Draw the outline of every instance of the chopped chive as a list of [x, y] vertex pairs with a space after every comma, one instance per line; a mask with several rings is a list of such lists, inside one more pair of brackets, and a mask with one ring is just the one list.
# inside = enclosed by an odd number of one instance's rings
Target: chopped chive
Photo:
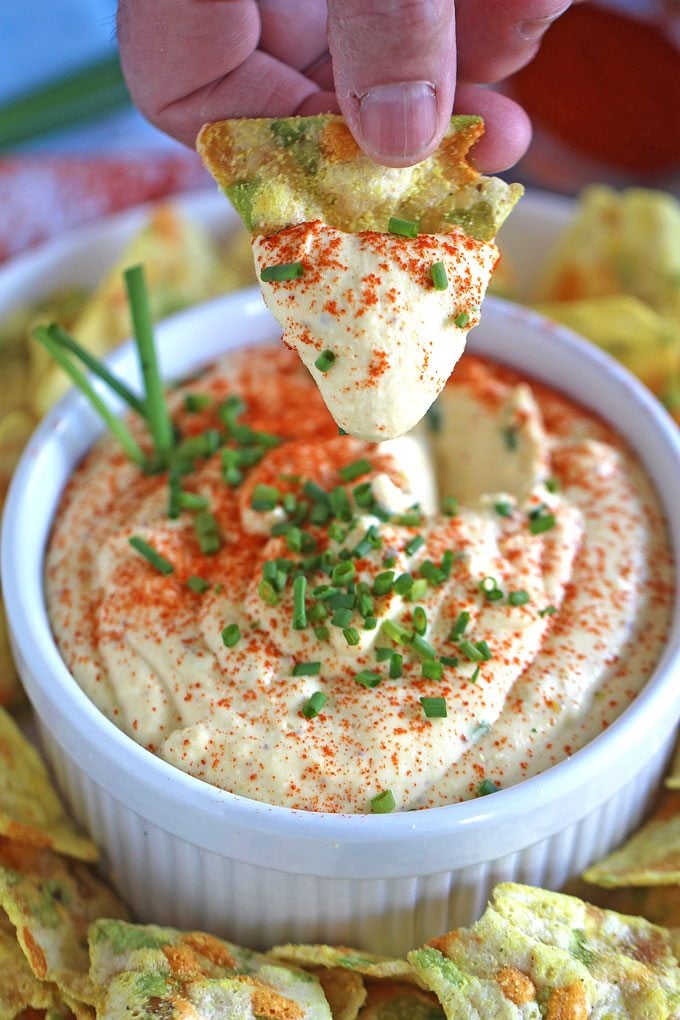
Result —
[[484, 779], [479, 785], [477, 790], [478, 796], [485, 796], [497, 792], [498, 787], [491, 779]]
[[455, 562], [456, 556], [452, 550], [446, 550], [443, 555], [440, 567], [441, 572], [444, 574], [445, 578], [449, 578], [453, 564]]
[[479, 678], [481, 666], [477, 665], [472, 674], [470, 678], [471, 684], [475, 684]]
[[343, 542], [347, 536], [346, 530], [336, 523], [334, 522], [329, 525], [328, 532], [329, 538], [339, 543]]
[[231, 395], [224, 400], [220, 405], [218, 411], [221, 420], [225, 426], [229, 427], [235, 423], [237, 418], [246, 411], [247, 407], [244, 401], [238, 395]]
[[320, 502], [316, 502], [312, 506], [310, 513], [310, 522], [317, 525], [321, 525], [327, 522], [331, 513], [329, 505]]
[[203, 594], [209, 590], [211, 583], [196, 575], [192, 575], [187, 580], [186, 584], [191, 590], [197, 594]]
[[396, 679], [401, 678], [403, 671], [403, 656], [397, 653], [395, 653], [391, 656], [389, 668], [389, 675], [391, 679]]
[[319, 626], [314, 628], [314, 632], [316, 637], [319, 641], [328, 641], [330, 637], [330, 632], [327, 626]]
[[260, 273], [260, 277], [263, 282], [277, 282], [291, 280], [300, 278], [304, 272], [303, 265], [299, 262], [272, 265], [264, 267]]
[[347, 628], [352, 618], [352, 610], [348, 608], [340, 608], [335, 611], [333, 616], [331, 619], [331, 624], [335, 626], [343, 629]]
[[399, 644], [406, 644], [410, 642], [411, 638], [411, 633], [402, 625], [390, 620], [384, 620], [382, 624], [381, 629], [387, 638]]
[[454, 325], [459, 328], [465, 328], [468, 324], [470, 320], [469, 312], [463, 311], [456, 315], [453, 319]]
[[489, 646], [485, 639], [475, 642], [475, 646], [480, 653], [482, 657], [482, 661], [487, 661], [492, 660], [493, 656]]
[[436, 656], [434, 648], [420, 635], [416, 633], [412, 638], [412, 647], [424, 658], [434, 660]]
[[279, 595], [272, 583], [266, 580], [262, 580], [258, 586], [258, 593], [261, 599], [267, 604], [271, 606], [277, 605], [280, 600]]
[[427, 629], [427, 616], [425, 611], [421, 606], [416, 606], [413, 612], [413, 626], [417, 634], [424, 635]]
[[213, 555], [221, 549], [222, 545], [222, 539], [218, 523], [216, 518], [210, 511], [204, 510], [196, 514], [194, 518], [194, 527], [201, 551], [206, 555]]
[[543, 514], [531, 517], [529, 521], [529, 529], [532, 535], [537, 535], [552, 529], [556, 523], [555, 515], [551, 513], [543, 513]]
[[374, 604], [369, 594], [363, 593], [358, 596], [357, 605], [359, 612], [364, 618], [372, 616], [374, 609]]
[[152, 320], [143, 267], [138, 264], [125, 270], [123, 275], [127, 292], [131, 319], [146, 394], [145, 405], [155, 450], [161, 461], [166, 462], [175, 441], [174, 431], [165, 399], [163, 384], [161, 379], [154, 340]]
[[294, 493], [287, 492], [283, 496], [281, 501], [284, 510], [289, 514], [294, 514], [297, 508], [297, 499]]
[[357, 599], [356, 594], [349, 592], [335, 592], [327, 598], [329, 607], [334, 610], [339, 609], [354, 609], [356, 605]]
[[518, 446], [518, 431], [517, 426], [512, 425], [503, 428], [502, 432], [506, 448], [510, 451], [515, 451]]
[[254, 488], [251, 497], [250, 504], [253, 509], [259, 511], [269, 511], [274, 509], [278, 504], [281, 497], [280, 491], [275, 487], [263, 484], [257, 484]]
[[388, 647], [382, 646], [377, 646], [374, 650], [378, 662], [387, 661], [385, 660], [391, 659], [392, 655], [394, 654], [392, 649]]
[[336, 361], [336, 356], [334, 352], [330, 350], [324, 350], [320, 356], [315, 360], [314, 364], [318, 371], [326, 374]]
[[458, 500], [454, 497], [445, 497], [441, 503], [441, 511], [446, 516], [452, 517], [457, 514], [459, 505]]
[[425, 543], [425, 538], [420, 534], [415, 536], [405, 545], [404, 550], [409, 557], [419, 550]]
[[440, 261], [433, 264], [430, 268], [430, 274], [435, 291], [436, 290], [442, 291], [448, 289], [448, 279], [444, 263]]
[[498, 588], [497, 583], [495, 578], [487, 576], [480, 581], [479, 586], [480, 591], [483, 593], [487, 601], [493, 602], [501, 600], [504, 596], [502, 590]]
[[355, 675], [355, 680], [358, 684], [367, 688], [376, 688], [381, 682], [381, 676], [373, 670], [365, 669]]
[[388, 222], [388, 232], [407, 237], [414, 238], [418, 236], [419, 232], [419, 226], [417, 222], [413, 221], [409, 221], [398, 217], [392, 216]]
[[306, 702], [301, 712], [305, 718], [310, 720], [317, 717], [319, 713], [327, 702], [327, 695], [321, 691], [315, 691]]
[[208, 458], [220, 447], [222, 440], [219, 432], [215, 429], [209, 429], [203, 432], [183, 440], [177, 447], [175, 451], [175, 461], [186, 462], [188, 466], [197, 458]]
[[184, 409], [188, 412], [196, 413], [204, 410], [211, 405], [211, 398], [208, 394], [194, 393], [187, 393], [184, 398]]
[[240, 640], [242, 636], [239, 626], [236, 624], [229, 624], [223, 629], [221, 634], [223, 643], [226, 647], [231, 648], [235, 646]]
[[385, 557], [383, 561], [383, 565], [387, 568], [392, 568], [396, 563], [396, 556], [390, 555]]
[[421, 525], [423, 520], [422, 513], [414, 511], [414, 512], [407, 513], [396, 515], [392, 518], [392, 523], [400, 526], [413, 527]]
[[457, 657], [453, 656], [446, 656], [442, 655], [439, 660], [444, 666], [449, 667], [457, 667], [459, 661]]
[[303, 533], [301, 529], [296, 526], [291, 526], [286, 533], [286, 542], [287, 548], [294, 552], [298, 553], [302, 551], [303, 539]]
[[408, 573], [403, 573], [394, 581], [394, 591], [400, 595], [406, 595], [411, 589], [414, 582], [412, 575]]
[[373, 470], [373, 465], [366, 459], [360, 459], [338, 470], [340, 477], [347, 483], [351, 482]]
[[390, 813], [394, 810], [396, 805], [394, 796], [389, 789], [380, 793], [371, 799], [370, 804], [372, 813], [380, 814], [385, 813]]
[[429, 719], [440, 718], [447, 718], [447, 706], [445, 698], [441, 697], [424, 697], [419, 698], [425, 717]]
[[338, 589], [329, 585], [324, 584], [316, 586], [312, 591], [312, 594], [316, 599], [323, 600], [329, 599], [333, 595], [338, 593]]
[[511, 606], [521, 606], [527, 604], [530, 600], [530, 596], [526, 590], [509, 591], [508, 597], [508, 601]]
[[310, 497], [313, 501], [325, 504], [327, 507], [329, 504], [328, 493], [316, 483], [312, 481], [306, 481], [303, 486], [303, 490], [306, 495]]
[[372, 590], [375, 595], [380, 596], [388, 594], [392, 589], [394, 578], [394, 570], [389, 570], [378, 573], [374, 580]]
[[560, 482], [557, 478], [552, 477], [545, 480], [545, 486], [548, 491], [553, 494], [559, 492], [561, 487]]
[[343, 634], [348, 645], [355, 646], [359, 644], [360, 637], [358, 631], [354, 627], [351, 627], [343, 629]]
[[369, 554], [372, 550], [381, 548], [382, 542], [378, 529], [375, 525], [370, 525], [362, 539], [352, 551], [352, 555], [357, 558], [363, 558]]
[[345, 561], [337, 564], [332, 570], [331, 579], [335, 584], [344, 585], [348, 584], [355, 577], [356, 571], [354, 563], [350, 561]]
[[550, 616], [557, 612], [557, 607], [550, 605], [539, 611], [537, 615], [542, 618], [546, 616]]
[[54, 337], [51, 327], [37, 326], [33, 332], [35, 338], [70, 377], [105, 423], [109, 430], [119, 442], [128, 458], [140, 467], [144, 467], [145, 461], [144, 454], [131, 433], [121, 419], [117, 417], [102, 399], [81, 370], [64, 352]]
[[469, 661], [476, 662], [483, 661], [483, 654], [474, 643], [466, 639], [462, 641], [458, 645], [460, 651]]
[[197, 493], [185, 491], [178, 492], [178, 501], [180, 508], [188, 510], [202, 510], [207, 508], [209, 504], [207, 498]]
[[364, 630], [372, 630], [376, 629], [378, 622], [377, 617], [371, 615], [364, 618], [363, 627]]
[[321, 668], [321, 661], [311, 661], [296, 664], [293, 668], [292, 675], [296, 677], [303, 676], [310, 676], [319, 675]]
[[302, 575], [296, 577], [293, 583], [293, 592], [294, 606], [292, 626], [294, 630], [300, 630], [306, 628], [307, 624], [306, 607], [305, 595], [306, 597], [307, 579]]
[[316, 602], [310, 607], [309, 614], [309, 619], [312, 624], [319, 624], [324, 622], [328, 617], [328, 612], [324, 604], [320, 602]]
[[362, 483], [354, 488], [353, 491], [354, 500], [358, 506], [364, 509], [370, 509], [375, 501], [373, 496], [371, 481]]
[[494, 504], [494, 509], [497, 514], [505, 518], [508, 518], [512, 516], [513, 510], [512, 504], [508, 501], [499, 501]]
[[338, 435], [341, 436], [346, 436], [350, 434], [345, 430], [342, 427], [338, 426]]
[[133, 536], [129, 538], [129, 544], [153, 566], [157, 570], [164, 575], [168, 575], [174, 571], [174, 566], [151, 545], [142, 538], [138, 536]]
[[443, 666], [441, 662], [427, 659], [422, 664], [422, 676], [427, 679], [434, 680], [441, 680], [443, 673]]
[[410, 600], [417, 601], [421, 599], [426, 595], [428, 587], [428, 581], [424, 578], [417, 578], [414, 582], [409, 594]]
[[343, 521], [351, 521], [352, 517], [352, 512], [348, 497], [346, 492], [342, 486], [338, 486], [332, 490], [329, 496], [332, 511], [336, 517]]
[[446, 579], [446, 574], [430, 560], [425, 560], [420, 566], [420, 572], [429, 582], [435, 586], [441, 585]]

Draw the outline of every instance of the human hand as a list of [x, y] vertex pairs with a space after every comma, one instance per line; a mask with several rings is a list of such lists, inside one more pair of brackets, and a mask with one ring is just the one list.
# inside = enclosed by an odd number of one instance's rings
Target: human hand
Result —
[[390, 166], [408, 166], [428, 156], [440, 142], [451, 112], [481, 114], [486, 124], [485, 137], [474, 147], [473, 162], [483, 172], [498, 172], [512, 165], [524, 154], [532, 136], [528, 116], [515, 102], [483, 86], [503, 79], [531, 60], [547, 27], [570, 6], [569, 0], [455, 0], [427, 0], [253, 0], [119, 0], [118, 25], [122, 66], [134, 101], [152, 123], [192, 147], [202, 123], [233, 117], [277, 117], [341, 111], [360, 146], [377, 161]]

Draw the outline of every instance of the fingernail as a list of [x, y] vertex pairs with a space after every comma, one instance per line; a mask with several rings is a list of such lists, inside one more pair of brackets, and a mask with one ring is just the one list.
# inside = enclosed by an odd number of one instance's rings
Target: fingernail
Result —
[[403, 82], [376, 86], [360, 97], [359, 124], [366, 146], [377, 157], [402, 158], [417, 154], [429, 145], [436, 133], [437, 127], [437, 106], [434, 86], [427, 82]]
[[572, 5], [569, 3], [562, 7], [559, 11], [549, 17], [524, 21], [517, 24], [517, 30], [522, 39], [529, 41], [534, 41], [541, 38], [554, 21], [562, 15]]

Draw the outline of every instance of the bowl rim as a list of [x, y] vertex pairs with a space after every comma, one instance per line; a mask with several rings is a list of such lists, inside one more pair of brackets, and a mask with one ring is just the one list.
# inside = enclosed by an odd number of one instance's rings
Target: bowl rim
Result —
[[[68, 726], [83, 744], [93, 778], [146, 817], [159, 818], [165, 827], [219, 853], [221, 844], [211, 833], [195, 831], [196, 811], [240, 830], [230, 855], [251, 860], [256, 839], [285, 835], [324, 852], [317, 862], [305, 860], [305, 873], [328, 874], [329, 847], [355, 877], [376, 877], [376, 854], [384, 856], [379, 876], [413, 874], [402, 853], [384, 854], [387, 846], [414, 847], [431, 838], [439, 844], [465, 831], [468, 842], [474, 842], [473, 830], [480, 829], [478, 853], [486, 861], [494, 858], [492, 850], [485, 858], [483, 831], [492, 822], [505, 837], [526, 815], [561, 799], [565, 804], [577, 791], [584, 810], [604, 803], [614, 790], [593, 783], [593, 777], [607, 773], [617, 789], [625, 784], [626, 770], [603, 767], [635, 746], [642, 719], [658, 734], [658, 743], [670, 735], [680, 713], [680, 693], [672, 674], [680, 671], [680, 606], [676, 595], [672, 628], [665, 651], [641, 692], [612, 725], [568, 759], [493, 796], [412, 812], [397, 812], [387, 815], [360, 815], [302, 811], [264, 803], [224, 791], [179, 770], [136, 743], [104, 716], [78, 685], [61, 658], [49, 626], [42, 585], [44, 548], [30, 571], [17, 560], [20, 544], [14, 540], [30, 507], [25, 505], [27, 485], [39, 456], [55, 444], [69, 419], [82, 413], [83, 399], [71, 392], [42, 420], [21, 458], [10, 487], [3, 521], [1, 554], [3, 586], [12, 641], [19, 660], [29, 671], [28, 693], [39, 709], [47, 706], [57, 719], [68, 710]], [[658, 441], [657, 455], [680, 465], [680, 430], [655, 398], [619, 363], [563, 327], [553, 324], [534, 311], [491, 297], [485, 303], [485, 318], [539, 331], [548, 345], [554, 344], [610, 380], [614, 389], [638, 406]], [[266, 339], [272, 341], [276, 328], [262, 304], [256, 287], [184, 311], [159, 325], [159, 335], [185, 330], [203, 317], [219, 314], [227, 323], [247, 313], [269, 328]], [[530, 835], [546, 838], [563, 826], [552, 819], [535, 825]], [[103, 761], [136, 780], [121, 793], [120, 780], [108, 775]], [[114, 370], [131, 357], [129, 342], [108, 359]], [[363, 865], [359, 860], [347, 866], [347, 851], [372, 849]], [[299, 864], [285, 866], [275, 853], [269, 856], [277, 870], [299, 871]], [[680, 524], [672, 541], [676, 559], [676, 587], [680, 544]], [[668, 501], [655, 485], [672, 532]], [[62, 494], [50, 495], [50, 523]], [[193, 813], [193, 823], [178, 817], [180, 805]], [[420, 874], [437, 871], [429, 854]], [[680, 497], [680, 471], [674, 485]], [[526, 840], [513, 840], [517, 846], [528, 846]], [[172, 799], [172, 812], [161, 800]], [[211, 360], [195, 356], [196, 365]], [[241, 828], [251, 834], [243, 842]], [[159, 802], [148, 799], [151, 791]], [[88, 426], [91, 443], [94, 430]]]

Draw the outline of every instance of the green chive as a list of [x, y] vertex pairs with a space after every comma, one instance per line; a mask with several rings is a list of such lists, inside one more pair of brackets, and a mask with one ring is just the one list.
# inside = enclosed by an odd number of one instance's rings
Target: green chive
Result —
[[554, 527], [556, 523], [555, 515], [551, 513], [544, 513], [529, 519], [529, 529], [532, 535], [537, 535], [546, 532]]
[[187, 580], [186, 584], [191, 590], [197, 594], [203, 594], [209, 590], [211, 583], [198, 576], [192, 575]]
[[352, 618], [352, 610], [348, 608], [338, 608], [331, 619], [331, 624], [335, 626], [343, 629], [347, 628]]
[[199, 510], [206, 509], [209, 505], [206, 497], [194, 492], [180, 491], [178, 494], [178, 501], [180, 508], [188, 510]]
[[479, 678], [481, 666], [477, 665], [470, 678], [471, 684], [475, 684]]
[[350, 561], [339, 562], [333, 569], [330, 577], [335, 584], [344, 585], [348, 584], [355, 576], [356, 572], [355, 564]]
[[192, 393], [187, 393], [184, 398], [184, 409], [188, 412], [196, 413], [205, 410], [211, 403], [211, 398], [208, 394]]
[[319, 713], [327, 702], [327, 695], [321, 691], [315, 691], [306, 702], [301, 712], [305, 718], [310, 720], [317, 717]]
[[223, 629], [221, 634], [223, 643], [226, 647], [231, 648], [235, 646], [240, 641], [242, 636], [239, 626], [236, 624], [229, 624]]
[[408, 573], [404, 573], [399, 576], [394, 583], [394, 591], [400, 595], [406, 595], [412, 588], [414, 581], [412, 575]]
[[216, 429], [209, 429], [203, 432], [183, 440], [177, 447], [175, 451], [175, 461], [186, 462], [186, 466], [192, 466], [194, 460], [198, 458], [208, 458], [219, 448], [222, 442], [222, 438]]
[[507, 426], [502, 431], [504, 440], [506, 447], [509, 451], [515, 451], [518, 446], [518, 431], [517, 426]]
[[138, 536], [133, 536], [129, 538], [129, 544], [148, 561], [150, 565], [164, 575], [168, 575], [174, 571], [174, 566], [151, 545], [142, 538]]
[[445, 578], [449, 578], [453, 564], [456, 558], [456, 554], [451, 550], [446, 550], [443, 555], [440, 567], [441, 572], [443, 573]]
[[482, 661], [487, 661], [492, 660], [493, 656], [489, 646], [485, 639], [475, 642], [475, 646], [480, 653], [482, 657]]
[[420, 697], [419, 700], [423, 708], [426, 718], [430, 719], [447, 717], [447, 706], [445, 698], [441, 697]]
[[271, 582], [264, 580], [258, 584], [258, 593], [261, 599], [267, 604], [271, 606], [277, 605], [280, 600], [277, 592]]
[[458, 646], [460, 651], [469, 661], [476, 662], [483, 661], [483, 654], [477, 647], [477, 646], [467, 639], [460, 642]]
[[453, 656], [446, 656], [442, 655], [439, 660], [444, 666], [449, 667], [457, 667], [459, 661], [457, 657]]
[[352, 517], [352, 511], [346, 491], [340, 485], [332, 490], [329, 496], [332, 511], [336, 517], [343, 521], [351, 521]]
[[418, 236], [419, 232], [419, 226], [417, 222], [413, 221], [409, 221], [398, 217], [392, 216], [388, 222], [388, 232], [407, 237], [414, 238]]
[[396, 805], [394, 796], [389, 789], [380, 793], [371, 799], [370, 804], [372, 813], [380, 814], [385, 813], [390, 813], [394, 810]]
[[370, 509], [375, 501], [372, 492], [372, 486], [370, 482], [365, 482], [354, 488], [353, 491], [354, 500], [358, 506], [364, 509]]
[[314, 628], [314, 632], [316, 637], [319, 641], [328, 641], [330, 637], [330, 632], [327, 626], [319, 626]]
[[396, 679], [401, 678], [403, 670], [403, 656], [399, 654], [395, 653], [391, 656], [389, 670], [389, 675], [391, 679]]
[[213, 555], [221, 549], [222, 545], [222, 539], [217, 520], [210, 511], [204, 510], [196, 514], [193, 521], [195, 530], [201, 551], [206, 555]]
[[423, 517], [421, 512], [413, 512], [396, 515], [392, 517], [392, 523], [400, 526], [413, 527], [421, 525], [423, 521]]
[[307, 626], [306, 605], [305, 599], [307, 584], [307, 579], [303, 576], [297, 576], [293, 583], [293, 592], [294, 606], [292, 626], [294, 630], [299, 630], [303, 629]]
[[489, 779], [484, 779], [479, 785], [477, 790], [478, 796], [485, 796], [497, 792], [498, 788], [496, 784]]
[[497, 514], [505, 518], [508, 518], [512, 516], [513, 510], [512, 504], [508, 501], [499, 501], [494, 504], [494, 508]]
[[404, 550], [409, 557], [419, 550], [425, 543], [425, 538], [419, 534], [415, 536], [405, 545]]
[[375, 595], [380, 596], [388, 594], [392, 589], [394, 578], [394, 570], [388, 570], [377, 574], [374, 580], [372, 590]]
[[352, 627], [343, 629], [343, 634], [348, 645], [355, 646], [359, 644], [360, 637], [358, 632], [355, 628]]
[[441, 585], [446, 579], [446, 574], [430, 560], [425, 560], [420, 566], [420, 572], [429, 582], [435, 586]]
[[268, 266], [263, 268], [261, 272], [260, 277], [263, 282], [277, 282], [291, 280], [300, 278], [304, 272], [303, 265], [299, 262], [293, 262]]
[[390, 620], [384, 620], [381, 627], [381, 630], [387, 638], [399, 644], [408, 644], [411, 640], [411, 633], [405, 627], [400, 624]]
[[491, 577], [485, 577], [480, 581], [479, 586], [480, 591], [483, 593], [487, 601], [493, 602], [501, 600], [504, 596], [502, 590], [498, 588], [495, 578]]
[[263, 484], [257, 484], [254, 488], [251, 497], [250, 505], [254, 510], [261, 511], [269, 511], [274, 509], [278, 504], [281, 497], [280, 491], [275, 487]]
[[363, 627], [364, 630], [372, 630], [376, 629], [378, 622], [377, 617], [373, 616], [368, 616], [364, 618]]
[[539, 611], [537, 615], [542, 618], [546, 616], [550, 616], [557, 612], [557, 607], [550, 605]]
[[434, 660], [435, 658], [435, 650], [422, 636], [416, 633], [414, 634], [411, 642], [414, 649], [424, 658]]
[[443, 673], [443, 666], [441, 662], [429, 660], [427, 660], [422, 663], [422, 676], [427, 679], [439, 681], [442, 677]]
[[513, 591], [508, 594], [508, 601], [511, 606], [520, 606], [524, 605], [530, 601], [530, 595], [524, 590], [516, 590], [518, 591]]
[[409, 594], [409, 599], [413, 601], [417, 601], [421, 599], [426, 595], [428, 587], [428, 581], [424, 578], [417, 578], [414, 582]]
[[385, 660], [391, 659], [392, 655], [394, 654], [392, 649], [388, 647], [382, 646], [376, 646], [374, 650], [378, 662], [387, 661]]
[[462, 311], [455, 316], [453, 320], [455, 326], [461, 329], [468, 325], [470, 318], [469, 313]]
[[557, 478], [548, 478], [545, 482], [545, 486], [548, 491], [553, 494], [559, 492], [561, 487], [560, 482]]
[[380, 683], [382, 678], [379, 674], [368, 669], [364, 669], [355, 675], [355, 680], [358, 684], [367, 688], [376, 688]]
[[425, 611], [422, 607], [418, 606], [413, 610], [413, 626], [417, 634], [424, 635], [427, 629], [427, 616]]
[[354, 609], [356, 605], [357, 599], [355, 594], [350, 592], [345, 593], [341, 592], [336, 592], [327, 597], [329, 607], [334, 610], [339, 609]]
[[446, 270], [444, 263], [440, 261], [433, 264], [430, 268], [430, 274], [433, 284], [435, 290], [442, 291], [448, 289], [448, 280]]
[[458, 500], [454, 497], [445, 497], [441, 503], [441, 511], [446, 516], [452, 517], [456, 515], [458, 511]]
[[383, 561], [383, 565], [387, 568], [392, 568], [396, 563], [396, 556], [391, 555], [385, 557]]
[[336, 361], [336, 356], [334, 352], [330, 350], [324, 350], [320, 356], [315, 360], [314, 364], [318, 371], [326, 374]]
[[220, 405], [218, 411], [221, 421], [228, 427], [234, 424], [239, 416], [244, 413], [247, 409], [245, 402], [237, 395], [231, 395], [224, 400]]
[[357, 602], [357, 605], [359, 612], [364, 618], [372, 616], [374, 611], [374, 605], [373, 601], [369, 595], [365, 593], [359, 595]]
[[[334, 522], [329, 525], [328, 534], [330, 539], [338, 543], [342, 543], [347, 536], [346, 530], [336, 523]], [[339, 490], [344, 493], [344, 490]]]
[[373, 465], [366, 459], [361, 459], [347, 465], [339, 470], [338, 473], [343, 480], [347, 483], [351, 482], [373, 470]]
[[310, 521], [312, 524], [321, 525], [327, 522], [331, 513], [329, 505], [318, 502], [313, 504], [310, 513]]
[[303, 676], [310, 676], [319, 675], [321, 668], [321, 661], [312, 661], [310, 662], [304, 662], [296, 664], [293, 668], [292, 675], [296, 677]]
[[126, 269], [123, 275], [127, 292], [131, 319], [146, 395], [145, 404], [151, 433], [156, 453], [162, 462], [166, 461], [175, 441], [173, 426], [168, 411], [158, 364], [154, 341], [152, 320], [143, 266], [137, 265]]

